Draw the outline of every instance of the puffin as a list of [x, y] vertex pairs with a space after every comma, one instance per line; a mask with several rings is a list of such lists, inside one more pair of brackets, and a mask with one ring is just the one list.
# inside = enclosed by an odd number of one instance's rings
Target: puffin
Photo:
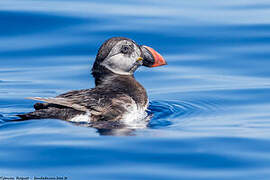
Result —
[[45, 97], [30, 97], [26, 99], [41, 101], [33, 105], [35, 110], [35, 111], [24, 114], [17, 115], [21, 120], [38, 119], [59, 119], [72, 122], [83, 122], [89, 124], [93, 127], [100, 128], [130, 127], [134, 128], [139, 127], [145, 127], [149, 120], [147, 110], [149, 102], [146, 90], [134, 77], [134, 73], [140, 66], [152, 67], [156, 67], [168, 64], [163, 57], [156, 51], [152, 48], [144, 45], [139, 45], [134, 41], [128, 38], [122, 37], [112, 37], [104, 42], [99, 49], [94, 62], [91, 73], [95, 81], [95, 87], [90, 89], [74, 90], [61, 94], [55, 97], [43, 98]]

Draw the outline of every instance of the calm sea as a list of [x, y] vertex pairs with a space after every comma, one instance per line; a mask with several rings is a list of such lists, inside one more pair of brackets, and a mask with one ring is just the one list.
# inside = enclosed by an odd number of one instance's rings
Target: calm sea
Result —
[[[9, 178], [19, 176], [32, 178], [53, 178], [60, 177], [75, 180], [153, 179], [158, 180], [180, 179], [187, 180], [270, 180], [270, 4], [269, 0], [230, 0], [222, 1], [214, 0], [182, 1], [168, 0], [121, 0], [117, 1], [95, 0], [0, 0], [0, 175]], [[169, 65], [150, 69], [143, 67], [135, 73], [136, 78], [147, 90], [150, 100], [150, 109], [153, 116], [148, 128], [113, 136], [111, 131], [104, 131], [78, 125], [59, 120], [52, 119], [15, 122], [15, 115], [32, 111], [34, 102], [23, 98], [32, 96], [51, 97], [73, 89], [90, 88], [94, 86], [90, 71], [98, 49], [103, 41], [113, 36], [129, 37], [139, 43], [152, 47], [162, 54]]]

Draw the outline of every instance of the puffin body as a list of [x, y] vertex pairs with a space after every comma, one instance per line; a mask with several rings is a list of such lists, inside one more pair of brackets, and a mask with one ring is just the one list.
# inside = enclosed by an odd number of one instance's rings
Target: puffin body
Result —
[[26, 114], [18, 115], [22, 120], [31, 119], [43, 119], [47, 118], [60, 119], [75, 122], [88, 122], [92, 127], [101, 128], [104, 126], [111, 128], [122, 126], [137, 127], [145, 127], [147, 123], [145, 120], [147, 116], [146, 110], [148, 106], [148, 99], [146, 91], [142, 85], [136, 81], [133, 74], [139, 66], [155, 67], [167, 64], [166, 63], [162, 56], [150, 47], [144, 46], [140, 46], [132, 40], [124, 37], [115, 37], [107, 40], [100, 48], [96, 57], [92, 70], [92, 74], [95, 79], [95, 88], [89, 89], [71, 91], [52, 98], [46, 98], [34, 97], [30, 99], [46, 102], [44, 103], [37, 103], [34, 105], [35, 111]]

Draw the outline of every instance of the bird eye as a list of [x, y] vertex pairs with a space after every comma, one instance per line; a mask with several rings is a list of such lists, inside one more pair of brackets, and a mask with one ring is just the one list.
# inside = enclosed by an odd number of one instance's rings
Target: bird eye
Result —
[[130, 49], [128, 45], [123, 45], [121, 49], [121, 53], [126, 54], [128, 53]]

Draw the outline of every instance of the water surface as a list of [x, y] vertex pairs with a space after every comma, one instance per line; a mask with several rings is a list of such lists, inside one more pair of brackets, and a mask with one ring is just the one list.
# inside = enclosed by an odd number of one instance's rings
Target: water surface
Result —
[[[265, 0], [255, 1], [238, 1], [228, 0], [223, 2], [210, 0], [198, 1], [144, 1], [138, 0], [110, 2], [106, 1], [68, 0], [69, 1], [51, 0], [0, 1], [0, 152], [0, 176], [65, 176], [71, 179], [194, 179], [202, 180], [257, 179], [270, 179], [270, 60], [270, 2]], [[162, 54], [168, 62], [167, 66], [150, 69], [143, 67], [136, 72], [135, 77], [147, 90], [150, 100], [150, 110], [153, 115], [148, 128], [129, 132], [116, 132], [119, 136], [104, 136], [112, 133], [53, 119], [14, 122], [15, 114], [33, 111], [34, 101], [23, 99], [31, 96], [51, 97], [73, 89], [91, 88], [95, 85], [90, 72], [97, 51], [102, 42], [113, 36], [124, 36], [154, 48]]]

